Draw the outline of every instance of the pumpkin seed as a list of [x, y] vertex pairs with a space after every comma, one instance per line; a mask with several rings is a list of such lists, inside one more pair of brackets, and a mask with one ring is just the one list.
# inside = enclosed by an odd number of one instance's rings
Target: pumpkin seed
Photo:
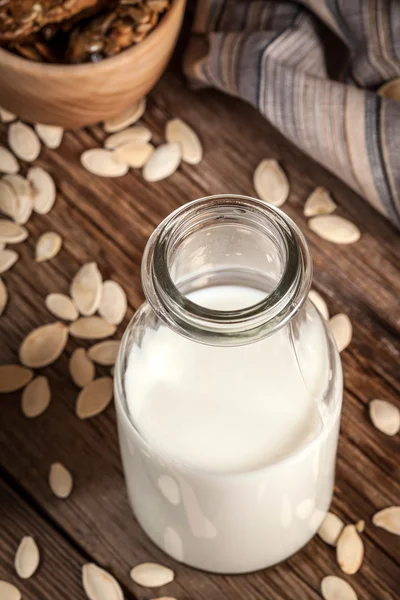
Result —
[[320, 294], [316, 291], [312, 289], [309, 292], [308, 296], [309, 298], [324, 318], [324, 319], [329, 320], [329, 313], [327, 305], [325, 301]]
[[139, 585], [146, 587], [160, 587], [174, 581], [174, 572], [170, 569], [162, 565], [148, 562], [149, 563], [143, 563], [138, 565], [131, 570], [130, 575], [133, 581]]
[[3, 180], [0, 180], [0, 211], [15, 220], [18, 210], [18, 199], [17, 195], [14, 190], [8, 183]]
[[354, 525], [346, 525], [343, 529], [338, 539], [336, 547], [336, 555], [338, 563], [343, 572], [350, 575], [355, 573], [360, 569], [364, 555], [364, 545]]
[[23, 579], [29, 579], [35, 572], [39, 565], [40, 557], [37, 545], [33, 537], [25, 536], [22, 539], [17, 550], [14, 563], [17, 574]]
[[5, 581], [0, 581], [0, 598], [3, 600], [21, 600], [22, 597], [21, 593], [17, 587], [10, 583]]
[[151, 182], [156, 182], [165, 179], [174, 173], [179, 166], [181, 159], [181, 150], [179, 144], [173, 143], [167, 143], [160, 146], [154, 151], [145, 165], [143, 171], [143, 176], [146, 181]]
[[115, 325], [119, 325], [125, 317], [127, 309], [127, 300], [126, 295], [121, 285], [114, 281], [108, 280], [103, 283], [100, 303], [99, 308], [99, 314], [107, 321]]
[[25, 228], [20, 225], [4, 219], [0, 219], [0, 242], [15, 244], [23, 241], [28, 237], [28, 232]]
[[169, 121], [166, 126], [165, 136], [168, 143], [179, 143], [181, 150], [182, 160], [187, 163], [194, 165], [201, 162], [203, 155], [203, 149], [199, 138], [193, 129], [182, 120], [178, 118], [176, 118]]
[[92, 381], [82, 389], [78, 396], [76, 407], [76, 415], [81, 419], [85, 419], [93, 417], [99, 414], [105, 410], [111, 401], [113, 394], [113, 381], [111, 377], [102, 377]]
[[0, 146], [0, 172], [5, 173], [12, 174], [16, 174], [19, 170], [19, 166], [18, 162], [15, 157], [6, 147]]
[[369, 412], [371, 420], [375, 427], [380, 431], [390, 436], [396, 435], [400, 429], [400, 410], [393, 404], [387, 401], [376, 399], [369, 402]]
[[51, 398], [51, 393], [48, 380], [45, 376], [38, 376], [29, 383], [22, 393], [22, 411], [25, 416], [29, 418], [33, 418], [42, 414], [49, 406]]
[[17, 174], [15, 175], [6, 175], [3, 179], [14, 191], [18, 200], [18, 208], [14, 218], [17, 223], [24, 224], [28, 221], [31, 215], [33, 207], [33, 199], [32, 190], [29, 181], [23, 177]]
[[120, 344], [120, 340], [110, 340], [108, 341], [101, 342], [89, 348], [88, 353], [89, 358], [94, 361], [94, 362], [103, 366], [110, 366], [114, 365], [117, 357]]
[[305, 203], [304, 210], [304, 215], [307, 217], [312, 217], [318, 215], [324, 215], [329, 214], [335, 211], [337, 207], [336, 203], [332, 199], [329, 192], [325, 188], [321, 187], [318, 187], [310, 194]]
[[88, 563], [82, 566], [82, 584], [85, 592], [89, 600], [124, 600], [123, 592], [117, 580], [109, 573], [96, 565], [92, 563]]
[[116, 157], [113, 151], [107, 150], [108, 149], [95, 148], [84, 152], [81, 156], [81, 163], [86, 170], [94, 174], [105, 177], [119, 177], [124, 175], [128, 172], [129, 168], [128, 164], [119, 162]]
[[68, 329], [62, 322], [55, 322], [50, 324], [39, 327], [30, 332], [23, 341], [20, 347], [19, 354], [20, 362], [27, 367], [40, 368], [51, 364], [57, 360], [62, 353], [68, 341]]
[[332, 546], [336, 546], [337, 541], [342, 530], [344, 526], [344, 524], [342, 520], [331, 512], [328, 512], [325, 518], [318, 531], [318, 534], [324, 542]]
[[18, 390], [24, 387], [32, 380], [33, 374], [31, 370], [21, 366], [21, 365], [12, 364], [10, 365], [0, 365], [0, 393], [10, 393]]
[[80, 313], [85, 316], [91, 316], [96, 312], [100, 304], [102, 292], [102, 276], [95, 262], [91, 262], [83, 265], [72, 280], [70, 292], [72, 298]]
[[327, 576], [322, 579], [321, 585], [321, 593], [324, 599], [325, 600], [357, 600], [357, 594], [349, 583], [343, 579], [339, 577], [335, 576]]
[[286, 201], [290, 192], [290, 187], [289, 182], [285, 173], [275, 159], [264, 159], [259, 164], [254, 173], [253, 181], [254, 187], [259, 198], [277, 207], [282, 206]]
[[35, 124], [35, 130], [39, 137], [45, 145], [47, 147], [50, 149], [55, 149], [59, 147], [61, 143], [63, 136], [64, 131], [62, 127], [57, 126], [53, 126], [42, 124]]
[[106, 338], [112, 336], [116, 330], [116, 326], [109, 323], [100, 317], [94, 316], [89, 317], [83, 317], [70, 324], [69, 331], [72, 336], [83, 339], [91, 339], [93, 340]]
[[7, 289], [2, 279], [0, 277], [0, 316], [2, 315], [4, 311], [7, 304], [8, 298], [8, 294]]
[[360, 239], [361, 235], [360, 231], [356, 225], [344, 218], [336, 215], [319, 215], [310, 219], [308, 223], [311, 230], [322, 238], [333, 243], [340, 244], [351, 244], [356, 242]]
[[34, 167], [28, 170], [27, 177], [31, 184], [32, 185], [33, 209], [36, 213], [43, 215], [48, 213], [53, 207], [56, 197], [56, 189], [54, 181], [48, 172], [40, 167]]
[[57, 498], [66, 499], [70, 495], [72, 490], [73, 484], [73, 479], [71, 474], [69, 470], [60, 463], [53, 463], [50, 468], [49, 477], [49, 485], [51, 490]]
[[8, 142], [11, 149], [16, 156], [22, 160], [29, 162], [36, 160], [40, 153], [41, 148], [39, 139], [32, 128], [25, 124], [19, 121], [11, 124], [8, 131]]
[[83, 387], [93, 380], [95, 375], [95, 367], [93, 363], [89, 358], [86, 352], [83, 348], [76, 348], [72, 354], [69, 361], [69, 369], [72, 380], [79, 387]]
[[116, 117], [109, 119], [104, 122], [104, 130], [108, 133], [112, 133], [120, 131], [124, 129], [133, 124], [141, 118], [145, 111], [146, 107], [146, 98], [142, 98], [135, 103], [131, 106], [124, 110], [121, 114]]
[[350, 320], [348, 316], [344, 313], [340, 313], [330, 318], [329, 323], [330, 329], [335, 340], [338, 351], [341, 352], [350, 344], [352, 337], [352, 325]]
[[387, 531], [391, 533], [396, 535], [400, 535], [400, 506], [393, 506], [384, 509], [374, 514], [372, 521], [375, 526], [382, 528]]
[[77, 319], [79, 315], [78, 311], [72, 300], [67, 296], [63, 294], [57, 293], [51, 293], [46, 297], [45, 302], [46, 306], [51, 313], [58, 318], [69, 321], [73, 321]]
[[16, 119], [16, 115], [9, 111], [5, 109], [0, 107], [0, 120], [4, 123], [8, 123], [13, 121]]
[[128, 144], [134, 143], [141, 144], [141, 143], [145, 144], [151, 140], [152, 135], [149, 129], [143, 126], [134, 126], [114, 134], [106, 138], [104, 143], [104, 147], [108, 149], [115, 149], [121, 146]]
[[35, 252], [35, 258], [36, 262], [43, 262], [52, 259], [57, 255], [60, 250], [62, 246], [62, 240], [61, 236], [57, 233], [53, 232], [46, 232], [40, 236], [37, 242]]
[[363, 520], [359, 520], [355, 525], [356, 529], [358, 533], [363, 533], [365, 529], [365, 521]]
[[18, 260], [19, 256], [14, 250], [10, 250], [7, 249], [0, 251], [0, 274], [3, 273], [12, 267], [15, 263]]
[[397, 101], [400, 101], [400, 76], [383, 84], [377, 91], [380, 96]]
[[139, 168], [143, 167], [150, 157], [154, 150], [154, 146], [149, 143], [137, 143], [132, 143], [126, 144], [119, 146], [114, 151], [114, 155], [116, 160], [128, 165], [132, 168]]

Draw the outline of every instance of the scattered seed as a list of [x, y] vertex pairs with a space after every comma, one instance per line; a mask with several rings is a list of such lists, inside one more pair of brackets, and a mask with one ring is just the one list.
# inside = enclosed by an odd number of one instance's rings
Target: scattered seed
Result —
[[15, 157], [6, 147], [0, 146], [0, 172], [5, 173], [12, 174], [16, 174], [19, 170], [19, 166], [18, 162]]
[[329, 323], [330, 329], [335, 340], [338, 351], [341, 352], [350, 344], [352, 337], [352, 325], [350, 320], [348, 316], [344, 313], [340, 313], [330, 318]]
[[56, 198], [56, 189], [54, 181], [48, 172], [40, 167], [33, 167], [28, 170], [27, 177], [32, 186], [33, 194], [33, 208], [36, 213], [43, 215], [49, 212], [53, 206]]
[[75, 305], [71, 299], [67, 296], [63, 294], [57, 293], [51, 293], [46, 297], [45, 302], [46, 306], [51, 313], [58, 318], [68, 321], [73, 321], [77, 319], [79, 315], [78, 311]]
[[126, 295], [121, 285], [114, 281], [108, 280], [103, 283], [100, 303], [99, 308], [99, 314], [107, 321], [115, 325], [119, 325], [123, 320], [126, 314], [127, 308], [127, 300]]
[[13, 121], [16, 119], [16, 115], [9, 111], [3, 108], [0, 108], [0, 120], [4, 123], [8, 123]]
[[311, 291], [310, 289], [308, 296], [309, 298], [321, 314], [326, 320], [329, 320], [329, 313], [327, 305], [325, 301], [320, 294], [316, 291], [312, 289]]
[[24, 387], [32, 380], [33, 374], [31, 370], [21, 366], [22, 365], [11, 364], [13, 365], [0, 365], [0, 393], [10, 393], [18, 390]]
[[5, 272], [9, 269], [15, 264], [19, 257], [19, 255], [14, 250], [10, 250], [7, 249], [0, 251], [0, 274]]
[[0, 277], [0, 316], [2, 315], [4, 311], [7, 304], [8, 298], [8, 294], [7, 289], [2, 279]]
[[6, 175], [3, 179], [14, 191], [18, 200], [18, 207], [14, 218], [17, 223], [24, 224], [28, 221], [31, 215], [33, 207], [33, 196], [31, 186], [29, 181], [20, 175], [16, 174], [12, 175]]
[[91, 316], [96, 312], [100, 304], [102, 292], [102, 276], [95, 262], [91, 262], [83, 265], [72, 280], [70, 292], [72, 298], [80, 313], [85, 316]]
[[143, 171], [143, 176], [146, 181], [151, 182], [156, 182], [167, 178], [175, 172], [179, 165], [181, 160], [181, 152], [179, 144], [167, 143], [160, 146], [154, 151], [145, 165]]
[[92, 381], [81, 390], [78, 397], [76, 407], [76, 415], [81, 419], [85, 419], [93, 417], [104, 411], [111, 401], [113, 394], [113, 381], [111, 377], [102, 377]]
[[357, 600], [357, 594], [349, 583], [343, 579], [339, 577], [335, 576], [327, 576], [322, 579], [321, 585], [321, 593], [324, 599], [325, 600]]
[[28, 418], [33, 418], [42, 414], [49, 406], [51, 398], [51, 393], [49, 383], [47, 378], [43, 376], [38, 376], [29, 383], [22, 393], [22, 413]]
[[60, 463], [53, 463], [50, 468], [49, 477], [49, 485], [51, 489], [55, 496], [62, 499], [66, 499], [71, 493], [73, 485], [73, 479], [71, 474], [69, 470]]
[[133, 581], [139, 585], [146, 587], [160, 587], [174, 581], [174, 572], [170, 569], [160, 564], [150, 563], [143, 563], [138, 565], [131, 570], [130, 575]]
[[62, 240], [61, 236], [57, 233], [53, 232], [46, 232], [40, 236], [37, 242], [35, 252], [35, 258], [36, 262], [43, 262], [52, 259], [57, 255], [60, 250], [62, 246]]
[[115, 149], [119, 147], [124, 145], [133, 143], [144, 144], [148, 143], [151, 139], [152, 135], [149, 129], [143, 126], [134, 126], [114, 134], [106, 138], [104, 143], [104, 147], [108, 149]]
[[344, 218], [336, 215], [319, 215], [310, 219], [308, 223], [311, 230], [325, 240], [338, 244], [351, 244], [356, 242], [360, 239], [361, 235], [360, 231], [356, 225]]
[[396, 535], [400, 535], [400, 506], [393, 506], [384, 509], [374, 514], [372, 521], [375, 526], [382, 528], [387, 531], [391, 533]]
[[182, 160], [187, 163], [194, 165], [201, 162], [203, 155], [203, 149], [199, 137], [192, 128], [179, 118], [176, 118], [169, 121], [166, 126], [165, 136], [168, 143], [179, 143], [181, 150]]
[[3, 600], [21, 600], [22, 597], [21, 593], [17, 587], [10, 583], [5, 581], [0, 581], [0, 598]]
[[365, 521], [363, 520], [359, 520], [355, 525], [356, 529], [358, 533], [363, 533], [365, 529]]
[[89, 358], [86, 352], [83, 348], [77, 348], [72, 354], [69, 361], [69, 369], [72, 380], [79, 387], [83, 387], [93, 380], [95, 375], [95, 367], [93, 363]]
[[277, 207], [282, 206], [286, 201], [290, 192], [290, 187], [289, 182], [285, 173], [275, 159], [265, 159], [260, 162], [254, 173], [253, 182], [254, 187], [259, 198]]
[[104, 122], [104, 129], [107, 133], [111, 133], [118, 132], [124, 129], [138, 121], [144, 113], [146, 108], [146, 98], [142, 98], [134, 104], [126, 109], [118, 116], [108, 120]]
[[89, 358], [94, 361], [94, 362], [103, 366], [113, 366], [115, 363], [117, 357], [120, 344], [120, 340], [108, 340], [96, 344], [90, 348], [89, 347], [88, 354]]
[[40, 368], [49, 365], [56, 361], [63, 351], [66, 345], [68, 338], [68, 329], [62, 322], [56, 322], [42, 326], [31, 331], [23, 341], [20, 347], [19, 354], [20, 362], [27, 367]]
[[12, 187], [6, 182], [2, 179], [0, 182], [0, 211], [14, 220], [16, 218], [18, 211], [18, 199], [17, 195]]
[[86, 170], [94, 174], [105, 177], [119, 177], [124, 175], [128, 172], [129, 168], [128, 164], [119, 162], [116, 157], [113, 151], [107, 150], [108, 149], [95, 148], [84, 152], [81, 156], [81, 163]]
[[148, 161], [154, 150], [154, 146], [149, 143], [137, 143], [135, 142], [119, 146], [114, 151], [114, 155], [116, 160], [124, 164], [128, 164], [132, 168], [140, 168], [144, 166], [147, 161]]
[[338, 563], [343, 572], [350, 575], [355, 573], [360, 569], [364, 556], [364, 545], [354, 525], [346, 525], [343, 529], [338, 539], [336, 547], [336, 555]]
[[89, 317], [83, 317], [71, 324], [69, 330], [71, 335], [78, 338], [93, 340], [106, 338], [112, 336], [116, 330], [116, 326], [109, 323], [100, 317], [94, 316]]
[[25, 240], [28, 236], [28, 232], [25, 228], [20, 225], [4, 219], [0, 219], [0, 242], [8, 243], [13, 244], [19, 243]]
[[53, 126], [42, 124], [35, 124], [35, 130], [39, 137], [45, 145], [47, 147], [50, 149], [55, 149], [59, 147], [61, 143], [63, 136], [63, 128], [58, 126]]
[[118, 582], [111, 574], [92, 563], [88, 563], [82, 566], [82, 584], [85, 592], [89, 600], [124, 600], [123, 592]]
[[11, 149], [17, 157], [22, 160], [30, 162], [36, 160], [40, 153], [40, 141], [32, 128], [25, 124], [19, 121], [17, 121], [10, 126], [8, 132], [8, 142]]
[[399, 77], [387, 82], [380, 87], [377, 92], [380, 96], [397, 101], [400, 101], [400, 77]]
[[393, 404], [387, 401], [376, 399], [369, 402], [369, 412], [371, 420], [375, 427], [380, 431], [390, 436], [396, 435], [400, 429], [400, 410]]
[[329, 214], [335, 211], [337, 207], [336, 203], [332, 199], [329, 192], [325, 188], [321, 187], [318, 187], [310, 194], [305, 203], [304, 210], [304, 215], [307, 217], [312, 217], [318, 215], [324, 215]]
[[342, 520], [331, 512], [328, 512], [325, 518], [318, 531], [318, 534], [324, 542], [332, 546], [336, 546], [337, 541], [342, 530], [343, 530], [344, 524]]
[[18, 547], [15, 557], [15, 562], [14, 562], [16, 571], [19, 577], [23, 579], [28, 579], [34, 574], [38, 567], [40, 559], [39, 551], [36, 543], [32, 536], [24, 536], [22, 539]]

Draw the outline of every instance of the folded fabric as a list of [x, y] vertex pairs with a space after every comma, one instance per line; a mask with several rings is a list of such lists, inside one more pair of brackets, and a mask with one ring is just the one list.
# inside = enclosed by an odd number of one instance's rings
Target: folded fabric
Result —
[[[281, 132], [301, 149], [342, 179], [399, 227], [400, 223], [400, 102], [382, 97], [374, 91], [383, 83], [400, 76], [400, 0], [305, 0], [301, 3], [264, 0], [198, 0], [192, 36], [185, 56], [185, 72], [193, 84], [215, 87], [247, 101], [253, 105]], [[348, 48], [348, 58], [337, 81], [329, 78], [321, 22], [323, 21]]]

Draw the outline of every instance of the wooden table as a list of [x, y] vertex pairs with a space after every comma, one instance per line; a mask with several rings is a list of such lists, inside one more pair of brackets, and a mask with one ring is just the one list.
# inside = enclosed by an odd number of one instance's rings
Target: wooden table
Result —
[[[37, 164], [47, 167], [57, 182], [58, 194], [54, 208], [48, 216], [33, 216], [28, 224], [29, 238], [17, 247], [21, 259], [4, 277], [10, 293], [9, 305], [0, 320], [0, 363], [17, 362], [19, 343], [32, 328], [54, 320], [43, 305], [46, 294], [56, 291], [67, 293], [72, 276], [85, 261], [96, 260], [104, 276], [120, 282], [129, 296], [129, 318], [141, 302], [140, 263], [143, 249], [152, 230], [170, 211], [193, 198], [224, 192], [253, 194], [252, 173], [262, 157], [279, 158], [291, 181], [291, 195], [283, 210], [298, 223], [307, 236], [315, 266], [314, 286], [327, 300], [331, 314], [346, 312], [353, 322], [354, 336], [351, 345], [342, 355], [345, 379], [345, 392], [333, 511], [349, 523], [365, 518], [366, 528], [363, 537], [366, 555], [362, 568], [355, 576], [347, 577], [361, 599], [388, 600], [400, 597], [400, 539], [372, 525], [371, 517], [378, 509], [400, 503], [399, 435], [392, 438], [378, 432], [369, 421], [367, 405], [372, 398], [382, 398], [399, 404], [400, 256], [398, 231], [341, 182], [286, 141], [250, 106], [211, 90], [194, 93], [188, 90], [181, 76], [167, 72], [149, 98], [144, 121], [154, 133], [155, 144], [162, 142], [166, 119], [178, 116], [194, 126], [201, 136], [206, 154], [198, 167], [184, 164], [171, 178], [153, 185], [145, 183], [137, 170], [117, 180], [94, 177], [80, 166], [79, 155], [87, 148], [100, 146], [105, 134], [100, 126], [67, 133], [58, 151], [43, 149]], [[28, 420], [21, 414], [20, 393], [1, 398], [0, 459], [1, 463], [0, 578], [17, 583], [26, 600], [84, 600], [81, 584], [81, 565], [91, 560], [107, 569], [121, 582], [127, 600], [167, 595], [182, 600], [293, 600], [318, 599], [321, 578], [329, 574], [341, 575], [333, 549], [316, 537], [301, 552], [274, 568], [246, 576], [214, 576], [175, 563], [152, 545], [134, 520], [126, 496], [118, 448], [114, 407], [94, 419], [79, 421], [73, 412], [77, 391], [68, 374], [67, 361], [73, 349], [84, 344], [70, 338], [65, 354], [53, 365], [41, 371], [49, 377], [53, 394], [50, 408], [37, 419]], [[338, 213], [356, 222], [363, 233], [356, 245], [341, 247], [321, 240], [308, 229], [302, 210], [306, 196], [319, 184], [331, 190], [339, 206]], [[131, 566], [150, 559], [170, 566], [177, 572], [175, 582], [155, 592], [135, 585], [128, 576]], [[19, 581], [13, 570], [14, 554], [22, 535], [35, 535], [42, 557], [40, 568], [30, 580]], [[52, 495], [47, 482], [50, 463], [62, 461], [74, 474], [75, 488], [70, 498], [63, 502]], [[61, 233], [64, 243], [61, 253], [51, 262], [36, 264], [33, 259], [35, 240], [48, 229]], [[6, 139], [6, 127], [1, 127], [1, 143]], [[107, 369], [98, 369], [98, 374], [107, 374]], [[127, 319], [118, 330], [122, 335]]]

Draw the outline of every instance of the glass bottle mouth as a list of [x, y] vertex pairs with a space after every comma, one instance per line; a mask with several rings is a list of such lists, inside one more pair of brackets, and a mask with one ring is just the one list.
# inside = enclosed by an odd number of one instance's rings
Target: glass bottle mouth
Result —
[[[312, 274], [312, 263], [305, 238], [295, 223], [280, 210], [260, 200], [240, 195], [216, 195], [195, 200], [174, 211], [155, 229], [146, 246], [142, 264], [142, 282], [145, 296], [158, 317], [181, 335], [205, 344], [230, 345], [250, 343], [269, 335], [287, 323], [301, 307], [309, 290]], [[196, 303], [187, 295], [199, 288], [231, 284], [257, 288], [265, 292], [265, 296], [256, 304], [233, 310], [216, 310]]]

